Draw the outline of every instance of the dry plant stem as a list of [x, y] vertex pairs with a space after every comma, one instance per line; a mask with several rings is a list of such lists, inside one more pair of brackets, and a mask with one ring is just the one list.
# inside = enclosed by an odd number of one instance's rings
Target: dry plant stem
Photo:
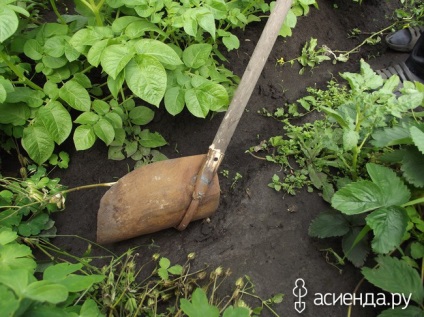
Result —
[[[353, 294], [356, 294], [358, 291], [360, 287], [365, 280], [365, 278], [362, 278], [356, 286], [354, 290], [353, 289]], [[347, 317], [351, 317], [352, 311], [352, 309], [353, 305], [351, 305], [353, 304], [349, 305], [348, 310]]]
[[80, 190], [89, 189], [100, 187], [110, 187], [117, 183], [115, 182], [110, 182], [108, 183], [102, 183], [96, 184], [84, 185], [76, 187], [59, 192], [61, 194], [65, 194], [76, 191]]

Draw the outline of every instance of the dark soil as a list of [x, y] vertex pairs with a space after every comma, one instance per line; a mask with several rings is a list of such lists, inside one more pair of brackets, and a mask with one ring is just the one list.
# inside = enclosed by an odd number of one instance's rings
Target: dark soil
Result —
[[[195, 265], [200, 268], [207, 264], [212, 268], [222, 266], [232, 270], [231, 282], [244, 275], [250, 276], [256, 286], [257, 294], [267, 297], [280, 292], [285, 294], [283, 303], [275, 307], [280, 316], [346, 316], [347, 307], [342, 305], [324, 306], [314, 306], [315, 293], [351, 293], [361, 278], [359, 270], [348, 264], [340, 271], [326, 261], [326, 256], [320, 249], [331, 247], [339, 248], [337, 241], [318, 241], [308, 237], [308, 228], [311, 221], [318, 213], [330, 208], [318, 194], [301, 191], [295, 196], [277, 192], [267, 186], [273, 174], [284, 175], [279, 166], [253, 157], [245, 153], [247, 149], [270, 137], [283, 134], [281, 123], [259, 115], [258, 110], [265, 108], [270, 112], [305, 95], [307, 86], [315, 86], [323, 88], [332, 77], [339, 78], [339, 73], [348, 71], [355, 72], [359, 70], [359, 59], [363, 58], [376, 68], [389, 65], [395, 60], [404, 60], [406, 55], [390, 51], [384, 43], [363, 47], [359, 53], [353, 54], [348, 62], [334, 65], [330, 62], [323, 63], [311, 72], [307, 71], [301, 77], [298, 65], [280, 67], [275, 61], [283, 56], [286, 60], [299, 56], [302, 46], [312, 37], [318, 39], [318, 45], [326, 45], [335, 50], [349, 50], [359, 44], [365, 37], [349, 38], [348, 33], [355, 27], [364, 32], [372, 32], [382, 29], [391, 23], [389, 17], [398, 1], [364, 0], [362, 6], [350, 0], [318, 0], [319, 9], [312, 9], [308, 16], [300, 19], [291, 37], [278, 39], [232, 140], [220, 169], [229, 171], [229, 178], [219, 177], [222, 191], [220, 205], [215, 215], [208, 221], [192, 222], [184, 232], [171, 229], [106, 246], [118, 255], [130, 248], [139, 247], [141, 264], [156, 252], [171, 259], [172, 263], [184, 263], [188, 252], [196, 252]], [[202, 121], [184, 113], [174, 118], [163, 111], [159, 111], [154, 122], [149, 128], [162, 134], [170, 144], [160, 149], [170, 158], [174, 158], [206, 153], [224, 114], [219, 114]], [[77, 152], [71, 149], [71, 163], [66, 171], [55, 171], [55, 176], [61, 178], [61, 183], [69, 187], [117, 180], [133, 168], [134, 161], [107, 161], [107, 149], [99, 143], [88, 151]], [[95, 189], [69, 194], [65, 211], [55, 216], [58, 233], [62, 235], [76, 235], [94, 241], [96, 237], [96, 219], [99, 202], [106, 189]], [[240, 49], [226, 54], [229, 68], [241, 77], [264, 26], [262, 22], [249, 25], [244, 32], [237, 32], [241, 42]], [[294, 309], [293, 287], [297, 278], [303, 278], [309, 291], [306, 300], [307, 309], [300, 315]], [[85, 251], [88, 243], [78, 238], [58, 237], [52, 241], [79, 256]], [[378, 309], [356, 306], [352, 316], [369, 317], [378, 315]], [[243, 177], [231, 190], [232, 179], [238, 171]], [[362, 293], [377, 291], [365, 283], [358, 291]], [[148, 249], [152, 242], [156, 247]]]

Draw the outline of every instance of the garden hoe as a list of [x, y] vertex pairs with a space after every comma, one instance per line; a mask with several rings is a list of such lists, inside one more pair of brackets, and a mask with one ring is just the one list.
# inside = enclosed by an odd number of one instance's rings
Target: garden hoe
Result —
[[277, 0], [240, 82], [228, 109], [207, 154], [186, 157], [157, 162], [138, 168], [123, 177], [105, 193], [101, 200], [98, 213], [97, 228], [97, 242], [103, 244], [115, 242], [173, 227], [183, 231], [191, 221], [206, 218], [212, 215], [218, 208], [220, 196], [220, 189], [217, 171], [228, 145], [275, 42], [284, 20], [291, 6], [292, 0]]

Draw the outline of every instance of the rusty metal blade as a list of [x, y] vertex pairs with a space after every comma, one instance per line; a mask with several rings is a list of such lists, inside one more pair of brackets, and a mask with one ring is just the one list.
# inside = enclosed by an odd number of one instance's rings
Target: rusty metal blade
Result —
[[[180, 222], [192, 199], [193, 188], [196, 176], [202, 164], [206, 160], [206, 155], [198, 155], [157, 162], [138, 168], [123, 177], [105, 193], [101, 200], [97, 220], [97, 242], [103, 244], [115, 242], [177, 226]], [[193, 220], [197, 220], [209, 217], [215, 212], [219, 205], [220, 191], [218, 176], [216, 174], [210, 187], [202, 201]]]

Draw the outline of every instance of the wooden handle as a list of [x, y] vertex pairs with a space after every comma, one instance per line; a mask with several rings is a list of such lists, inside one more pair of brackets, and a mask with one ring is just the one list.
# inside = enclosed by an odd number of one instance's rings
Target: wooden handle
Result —
[[218, 149], [224, 154], [243, 113], [245, 108], [272, 49], [285, 18], [292, 4], [292, 0], [277, 0], [274, 8], [270, 15], [245, 71], [243, 75], [229, 107], [213, 141], [212, 148]]

